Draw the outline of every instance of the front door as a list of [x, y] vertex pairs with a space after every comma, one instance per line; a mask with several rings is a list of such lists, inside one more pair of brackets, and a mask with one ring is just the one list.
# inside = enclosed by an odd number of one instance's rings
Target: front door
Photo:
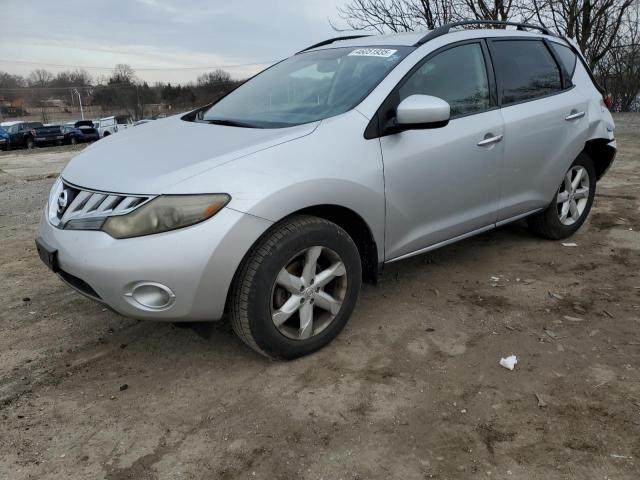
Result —
[[411, 254], [454, 238], [493, 226], [496, 221], [500, 193], [499, 182], [503, 159], [503, 146], [504, 124], [491, 89], [493, 84], [487, 72], [487, 51], [483, 41], [478, 40], [450, 46], [431, 54], [414, 68], [400, 83], [390, 98], [397, 104], [405, 98], [414, 94], [432, 95], [446, 100], [451, 105], [451, 121], [442, 128], [409, 130], [381, 137], [384, 167], [386, 204], [385, 259], [390, 260]]

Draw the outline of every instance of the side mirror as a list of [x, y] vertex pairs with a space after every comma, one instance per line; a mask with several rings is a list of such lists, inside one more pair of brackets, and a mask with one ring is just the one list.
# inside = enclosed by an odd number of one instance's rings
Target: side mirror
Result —
[[450, 105], [444, 100], [433, 96], [416, 94], [408, 97], [401, 101], [396, 110], [396, 129], [401, 130], [418, 129], [439, 128], [447, 125], [450, 119]]

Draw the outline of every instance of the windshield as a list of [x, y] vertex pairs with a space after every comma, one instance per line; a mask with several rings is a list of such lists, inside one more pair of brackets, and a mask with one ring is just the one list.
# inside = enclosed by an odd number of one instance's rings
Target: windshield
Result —
[[339, 48], [314, 51], [295, 55], [275, 65], [249, 80], [207, 110], [200, 118], [207, 122], [254, 128], [281, 128], [316, 121], [346, 112], [362, 101], [371, 91], [413, 48], [395, 46], [391, 48]]

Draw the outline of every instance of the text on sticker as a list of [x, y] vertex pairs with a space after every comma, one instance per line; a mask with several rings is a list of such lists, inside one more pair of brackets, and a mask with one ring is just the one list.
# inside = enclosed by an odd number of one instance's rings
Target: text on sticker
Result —
[[398, 51], [394, 49], [369, 48], [360, 48], [355, 50], [354, 50], [347, 55], [352, 56], [364, 56], [385, 57], [389, 57]]

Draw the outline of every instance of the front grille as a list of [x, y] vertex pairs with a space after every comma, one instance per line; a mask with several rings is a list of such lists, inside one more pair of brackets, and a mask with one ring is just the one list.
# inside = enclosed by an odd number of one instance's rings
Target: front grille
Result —
[[90, 190], [75, 186], [64, 181], [59, 181], [55, 190], [52, 194], [49, 207], [49, 219], [54, 226], [63, 229], [77, 229], [96, 230], [100, 228], [108, 216], [126, 214], [150, 200], [152, 196], [136, 195], [128, 195]]

